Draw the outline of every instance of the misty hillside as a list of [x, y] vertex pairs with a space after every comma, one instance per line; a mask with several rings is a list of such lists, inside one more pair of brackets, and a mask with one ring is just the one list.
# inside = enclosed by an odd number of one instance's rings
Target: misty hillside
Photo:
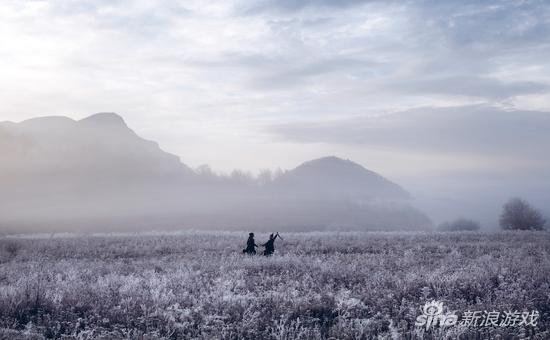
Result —
[[398, 185], [354, 162], [334, 157], [327, 157], [307, 162], [264, 183], [217, 175], [206, 176], [194, 172], [174, 155], [165, 152], [154, 142], [142, 139], [129, 128], [121, 117], [113, 113], [100, 113], [78, 121], [63, 117], [47, 117], [31, 119], [20, 123], [0, 122], [0, 228], [9, 231], [34, 231], [67, 230], [84, 231], [118, 229], [124, 230], [186, 228], [310, 230], [355, 229], [418, 229], [430, 226], [430, 220], [410, 204], [410, 195]]
[[0, 124], [0, 146], [2, 165], [0, 172], [3, 176], [44, 173], [51, 175], [98, 177], [120, 177], [124, 178], [146, 176], [190, 176], [193, 172], [180, 162], [178, 157], [162, 151], [156, 143], [142, 139], [129, 129], [121, 117], [113, 113], [99, 113], [79, 121], [64, 117], [48, 117], [29, 119], [18, 124], [6, 122]]
[[296, 191], [296, 194], [302, 193], [315, 194], [316, 196], [338, 198], [346, 197], [354, 199], [409, 199], [410, 195], [402, 188], [396, 184], [350, 160], [345, 160], [332, 156], [309, 161], [304, 163], [292, 170], [287, 172], [275, 181], [274, 185], [285, 191]]

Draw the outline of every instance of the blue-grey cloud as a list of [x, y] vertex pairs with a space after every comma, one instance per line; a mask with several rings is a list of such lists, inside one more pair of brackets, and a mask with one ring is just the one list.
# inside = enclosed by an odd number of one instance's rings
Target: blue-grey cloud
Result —
[[504, 82], [494, 78], [471, 75], [459, 75], [455, 76], [423, 77], [402, 80], [402, 81], [388, 84], [388, 90], [402, 91], [407, 93], [430, 94], [460, 95], [493, 99], [501, 99], [524, 94], [543, 93], [548, 91], [550, 86], [545, 83], [530, 81], [518, 81]]
[[[518, 96], [548, 92], [549, 79], [529, 72], [522, 73], [523, 67], [540, 68], [546, 75], [550, 69], [546, 56], [550, 51], [550, 11], [544, 1], [444, 1], [422, 0], [406, 2], [384, 1], [304, 1], [262, 1], [248, 4], [248, 14], [256, 14], [268, 22], [275, 39], [282, 43], [276, 55], [266, 51], [264, 57], [273, 62], [254, 70], [250, 87], [264, 90], [310, 86], [329, 88], [335, 82], [334, 89], [327, 90], [345, 96], [338, 81], [353, 79], [354, 94], [361, 88], [370, 93], [393, 93], [414, 96], [468, 96], [487, 100], [491, 102], [505, 100]], [[244, 59], [242, 66], [245, 71], [249, 65]], [[237, 3], [236, 8], [241, 8], [245, 5]]]
[[434, 152], [460, 156], [471, 154], [483, 155], [489, 157], [507, 157], [521, 159], [531, 159], [534, 163], [547, 162], [545, 155], [550, 144], [550, 112], [508, 110], [482, 105], [457, 107], [416, 109], [375, 117], [359, 117], [321, 122], [310, 121], [298, 123], [290, 123], [271, 126], [266, 129], [283, 140], [290, 139], [300, 143], [331, 143], [360, 145], [364, 147], [380, 147], [407, 152]]
[[238, 7], [240, 13], [246, 14], [279, 13], [286, 14], [302, 10], [306, 8], [326, 8], [333, 9], [353, 7], [367, 3], [373, 2], [373, 0], [340, 0], [336, 1], [332, 0], [260, 0], [255, 2], [243, 4]]
[[[233, 150], [246, 149], [248, 145], [277, 148], [280, 154], [287, 154], [281, 145], [262, 144], [271, 137], [260, 128], [266, 121], [290, 129], [294, 121], [306, 118], [316, 124], [331, 118], [341, 130], [349, 129], [348, 139], [361, 137], [354, 131], [362, 127], [347, 123], [347, 117], [373, 112], [401, 111], [414, 117], [414, 107], [427, 107], [482, 104], [486, 107], [508, 107], [519, 114], [532, 110], [550, 111], [548, 104], [550, 80], [550, 8], [545, 1], [475, 0], [357, 1], [264, 0], [256, 1], [226, 0], [198, 1], [72, 1], [24, 2], [10, 0], [0, 2], [0, 18], [2, 22], [0, 56], [0, 92], [4, 94], [2, 119], [20, 120], [43, 114], [63, 114], [81, 117], [91, 112], [117, 111], [148, 138], [157, 140], [171, 151], [200, 164], [217, 161], [219, 144], [226, 146], [231, 142]], [[240, 160], [225, 159], [213, 165], [224, 167], [257, 167], [276, 157], [258, 147], [250, 157], [246, 152], [239, 153]], [[287, 132], [288, 142], [302, 140]], [[340, 138], [324, 138], [341, 146]], [[313, 147], [302, 153], [321, 153]], [[478, 109], [471, 114], [483, 115]], [[266, 166], [280, 165], [274, 161]]]

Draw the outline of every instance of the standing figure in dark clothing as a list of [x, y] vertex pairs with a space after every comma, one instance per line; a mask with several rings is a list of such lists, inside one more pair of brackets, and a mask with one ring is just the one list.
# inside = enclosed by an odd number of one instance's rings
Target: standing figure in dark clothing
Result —
[[275, 240], [277, 237], [281, 238], [278, 233], [274, 236], [273, 232], [269, 237], [269, 240], [264, 244], [263, 245], [265, 248], [263, 255], [264, 254], [265, 256], [269, 256], [273, 254], [275, 250], [274, 245]]
[[247, 241], [247, 245], [245, 249], [243, 249], [243, 254], [255, 255], [256, 253], [255, 247], [259, 247], [255, 244], [254, 235], [254, 233], [249, 233], [249, 237]]

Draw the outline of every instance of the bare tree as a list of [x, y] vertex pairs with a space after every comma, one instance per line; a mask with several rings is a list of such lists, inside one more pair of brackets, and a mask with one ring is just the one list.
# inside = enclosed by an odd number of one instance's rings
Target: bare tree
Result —
[[214, 173], [211, 168], [208, 164], [202, 164], [196, 168], [195, 172], [200, 175], [213, 176], [214, 174]]
[[263, 186], [268, 184], [272, 182], [273, 178], [273, 172], [269, 169], [261, 169], [257, 177], [257, 181], [258, 185]]
[[236, 184], [245, 184], [249, 185], [253, 183], [254, 181], [254, 177], [250, 172], [246, 172], [238, 169], [236, 169], [231, 172], [230, 176], [230, 180], [234, 182]]
[[500, 217], [500, 225], [502, 229], [509, 230], [542, 230], [546, 222], [541, 213], [524, 200], [520, 198], [513, 198], [504, 205], [502, 213]]

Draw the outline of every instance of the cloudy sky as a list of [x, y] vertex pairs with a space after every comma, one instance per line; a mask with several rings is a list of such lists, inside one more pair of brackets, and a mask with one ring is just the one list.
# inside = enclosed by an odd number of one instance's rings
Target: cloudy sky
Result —
[[228, 1], [62, 0], [40, 1], [4, 0], [0, 2], [0, 120], [20, 121], [34, 116], [65, 115], [79, 120], [95, 112], [118, 112], [139, 135], [155, 141], [193, 167], [208, 162], [215, 170], [274, 168], [291, 168], [302, 161], [326, 155], [336, 155], [351, 159], [405, 184], [425, 176], [490, 177], [530, 173], [547, 180], [550, 167], [545, 153], [550, 143], [550, 6], [546, 1], [424, 1], [294, 0]]

